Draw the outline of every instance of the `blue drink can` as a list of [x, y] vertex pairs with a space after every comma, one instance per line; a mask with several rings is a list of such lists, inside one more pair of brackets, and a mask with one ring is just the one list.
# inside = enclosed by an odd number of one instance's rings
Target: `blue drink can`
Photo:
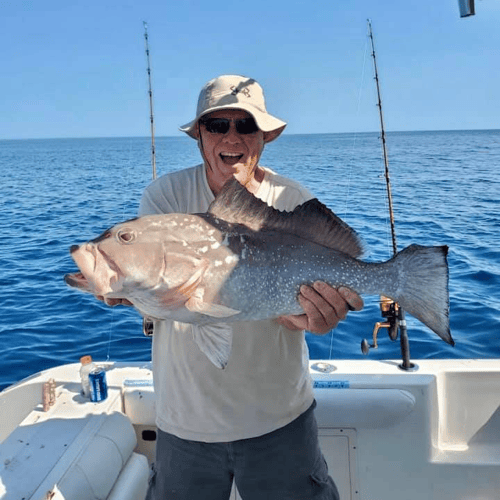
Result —
[[93, 402], [99, 402], [105, 400], [107, 397], [108, 390], [107, 389], [106, 374], [103, 368], [97, 368], [89, 373], [90, 395], [90, 400]]

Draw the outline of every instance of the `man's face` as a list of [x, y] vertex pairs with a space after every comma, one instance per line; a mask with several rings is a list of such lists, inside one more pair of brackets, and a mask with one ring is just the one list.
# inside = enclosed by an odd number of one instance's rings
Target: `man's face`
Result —
[[[249, 177], [253, 176], [264, 147], [264, 133], [258, 128], [254, 131], [252, 123], [247, 121], [236, 124], [240, 120], [253, 120], [250, 114], [242, 110], [229, 109], [216, 111], [205, 116], [200, 120], [199, 129], [201, 136], [200, 147], [206, 163], [209, 182], [213, 181], [221, 186], [235, 174], [239, 173], [242, 177]], [[223, 134], [227, 127], [223, 123], [217, 122], [207, 123], [212, 119], [223, 119], [230, 120], [229, 129]]]

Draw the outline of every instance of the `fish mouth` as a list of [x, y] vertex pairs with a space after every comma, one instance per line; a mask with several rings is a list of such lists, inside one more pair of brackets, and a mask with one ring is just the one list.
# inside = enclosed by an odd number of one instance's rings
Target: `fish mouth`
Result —
[[65, 282], [70, 286], [90, 293], [94, 293], [94, 289], [92, 281], [89, 277], [95, 272], [96, 260], [92, 247], [88, 245], [72, 245], [70, 248], [70, 252], [71, 256], [78, 267], [79, 271], [74, 273], [68, 274], [64, 276]]
[[73, 273], [64, 275], [64, 282], [71, 287], [76, 288], [80, 290], [85, 291], [92, 293], [89, 282], [82, 272], [77, 272]]
[[69, 274], [64, 277], [65, 281], [69, 286], [97, 295], [105, 295], [112, 292], [111, 282], [116, 280], [117, 269], [112, 260], [94, 245], [88, 243], [80, 246], [75, 245], [70, 248], [70, 252], [73, 259], [79, 268], [79, 272]]

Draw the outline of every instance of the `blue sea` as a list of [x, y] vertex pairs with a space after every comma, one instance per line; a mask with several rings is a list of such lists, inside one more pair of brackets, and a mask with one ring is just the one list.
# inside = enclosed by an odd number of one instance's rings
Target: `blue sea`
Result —
[[[122, 307], [109, 308], [91, 297], [68, 288], [63, 281], [64, 274], [76, 270], [68, 252], [69, 246], [94, 237], [113, 224], [135, 216], [142, 191], [151, 179], [149, 138], [98, 138], [0, 141], [1, 231], [0, 275], [0, 334], [2, 347], [0, 389], [39, 370], [78, 360], [87, 353], [99, 360], [150, 360], [151, 341], [142, 334], [142, 319], [133, 309]], [[452, 348], [416, 320], [408, 316], [411, 358], [500, 358], [500, 130], [387, 133], [387, 139], [398, 243], [400, 249], [412, 243], [449, 246], [451, 331], [457, 345]], [[366, 261], [388, 260], [392, 253], [382, 152], [378, 133], [286, 135], [266, 147], [261, 163], [302, 183], [360, 234], [366, 249]], [[381, 320], [377, 297], [365, 297], [365, 310], [352, 314], [332, 332], [322, 337], [306, 334], [312, 358], [361, 359], [360, 341], [370, 337], [375, 323]], [[200, 163], [196, 142], [186, 137], [156, 138], [158, 175]], [[369, 359], [399, 358], [399, 342], [392, 342], [382, 331], [378, 350], [370, 350]]]

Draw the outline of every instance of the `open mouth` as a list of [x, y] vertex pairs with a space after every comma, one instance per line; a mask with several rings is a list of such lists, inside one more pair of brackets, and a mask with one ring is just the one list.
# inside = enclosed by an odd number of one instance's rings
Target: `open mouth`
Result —
[[64, 277], [67, 284], [72, 287], [97, 295], [103, 296], [113, 292], [113, 285], [118, 281], [121, 274], [120, 269], [113, 259], [97, 245], [90, 243], [84, 245], [71, 247], [71, 256], [79, 268], [79, 272], [68, 274]]
[[95, 273], [97, 261], [96, 262], [94, 247], [91, 245], [88, 244], [84, 245], [73, 245], [70, 249], [71, 256], [78, 267], [79, 271], [74, 273], [68, 274], [64, 276], [65, 282], [70, 286], [90, 293], [94, 293], [92, 281], [92, 277]]
[[238, 163], [244, 155], [239, 153], [224, 152], [220, 152], [219, 156], [224, 164], [229, 165], [234, 165]]
[[70, 286], [76, 288], [83, 290], [90, 291], [89, 283], [85, 276], [80, 272], [70, 274], [66, 274], [64, 277], [65, 282]]

